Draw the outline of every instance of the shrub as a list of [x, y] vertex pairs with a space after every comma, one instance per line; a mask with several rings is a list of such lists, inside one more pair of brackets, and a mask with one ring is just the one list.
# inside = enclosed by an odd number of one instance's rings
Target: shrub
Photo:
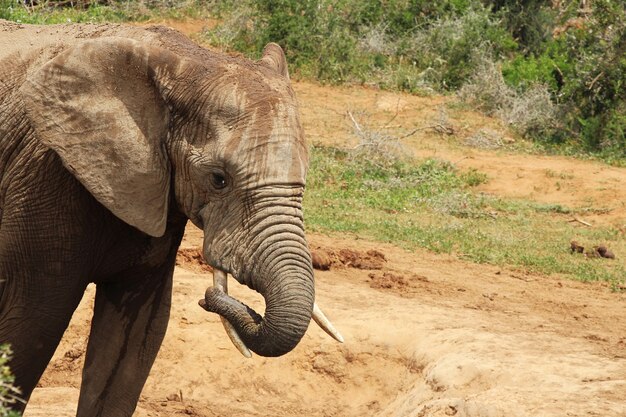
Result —
[[473, 104], [487, 114], [498, 117], [504, 121], [515, 130], [524, 136], [536, 139], [548, 138], [557, 128], [557, 108], [551, 100], [550, 90], [543, 84], [535, 83], [525, 89], [520, 88], [516, 89], [507, 85], [499, 68], [489, 57], [483, 56], [476, 71], [466, 84], [459, 91], [459, 96], [463, 101]]
[[571, 73], [566, 74], [563, 90], [564, 101], [567, 107], [566, 120], [570, 130], [577, 135], [577, 139], [588, 149], [616, 153], [626, 158], [626, 119], [624, 111], [626, 107], [626, 90], [624, 86], [626, 78], [626, 13], [622, 2], [615, 0], [599, 0], [593, 2], [593, 11], [586, 27], [572, 31], [566, 38], [567, 54], [573, 64]]
[[477, 51], [497, 57], [503, 57], [505, 53], [514, 49], [516, 44], [492, 17], [485, 8], [468, 9], [463, 15], [456, 17], [448, 17], [432, 22], [429, 26], [417, 30], [412, 38], [410, 48], [406, 55], [411, 56], [417, 67], [433, 69], [433, 73], [437, 75], [436, 83], [440, 90], [457, 89], [474, 73], [480, 62], [475, 59]]
[[507, 29], [511, 35], [518, 43], [518, 49], [524, 56], [528, 56], [532, 54], [539, 54], [545, 49], [545, 41], [549, 38], [551, 33], [554, 28], [557, 14], [564, 11], [558, 9], [563, 7], [563, 5], [555, 6], [553, 2], [549, 2], [545, 0], [492, 0], [488, 2], [491, 6], [491, 10], [501, 19], [503, 27]]
[[20, 400], [18, 396], [20, 392], [13, 386], [14, 378], [7, 364], [10, 359], [11, 352], [9, 347], [6, 345], [0, 345], [0, 417], [19, 417], [20, 414], [7, 408], [9, 406]]
[[560, 106], [559, 120], [560, 128], [553, 131], [544, 139], [552, 143], [568, 142], [586, 151], [599, 153], [612, 158], [626, 158], [626, 119], [624, 111], [626, 107], [626, 90], [624, 84], [626, 73], [626, 13], [622, 0], [597, 0], [592, 3], [592, 9], [581, 17], [567, 19], [554, 31], [555, 37], [546, 41], [542, 52], [537, 55], [518, 55], [503, 66], [503, 74], [508, 84], [524, 91], [539, 82], [549, 86], [552, 100]]
[[499, 55], [515, 47], [514, 41], [480, 2], [469, 0], [452, 0], [436, 2], [402, 0], [374, 1], [342, 0], [263, 0], [256, 2], [246, 1], [222, 7], [222, 13], [226, 18], [223, 24], [207, 33], [208, 38], [222, 47], [232, 48], [255, 57], [267, 42], [277, 42], [283, 47], [295, 73], [333, 83], [355, 82], [415, 92], [431, 88], [445, 90], [457, 87], [472, 73], [471, 46], [485, 48]]

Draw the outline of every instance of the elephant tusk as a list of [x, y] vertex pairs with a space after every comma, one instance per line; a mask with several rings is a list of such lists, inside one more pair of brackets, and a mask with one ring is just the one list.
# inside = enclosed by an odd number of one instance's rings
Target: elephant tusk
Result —
[[314, 303], [313, 312], [312, 317], [314, 320], [326, 333], [339, 342], [341, 343], [345, 342], [343, 336], [339, 333], [328, 319], [324, 314], [316, 303]]
[[[241, 354], [247, 358], [251, 358], [252, 354], [245, 344], [241, 339], [237, 333], [234, 327], [224, 317], [220, 316], [220, 318], [227, 334], [231, 341]], [[227, 279], [227, 275], [224, 271], [214, 268], [213, 274], [214, 286], [218, 288], [227, 294], [228, 292]]]

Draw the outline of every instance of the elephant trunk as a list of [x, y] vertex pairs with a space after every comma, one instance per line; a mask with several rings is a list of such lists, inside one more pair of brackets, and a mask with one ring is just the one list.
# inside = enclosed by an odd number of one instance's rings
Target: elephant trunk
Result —
[[244, 344], [252, 351], [262, 356], [280, 356], [292, 350], [304, 335], [312, 316], [314, 301], [314, 281], [310, 255], [304, 235], [300, 208], [291, 205], [292, 215], [281, 214], [267, 215], [278, 210], [277, 206], [264, 208], [262, 218], [252, 229], [251, 238], [242, 253], [244, 259], [238, 262], [242, 267], [235, 277], [240, 282], [259, 292], [264, 297], [266, 305], [264, 318], [249, 307], [228, 295], [223, 287], [215, 286], [207, 289], [203, 307], [208, 310], [219, 314], [230, 323]]

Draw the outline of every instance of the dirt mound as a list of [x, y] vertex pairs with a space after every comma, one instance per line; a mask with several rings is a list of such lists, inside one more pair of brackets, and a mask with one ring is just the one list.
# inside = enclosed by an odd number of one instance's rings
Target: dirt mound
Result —
[[205, 272], [212, 272], [213, 268], [204, 261], [202, 254], [202, 250], [199, 248], [180, 248], [177, 253], [176, 262], [176, 266], [177, 266], [193, 271], [202, 273]]
[[[312, 262], [315, 269], [322, 270], [328, 270], [332, 267], [345, 267], [368, 270], [378, 270], [382, 269], [386, 261], [384, 254], [376, 250], [361, 251], [348, 249], [342, 249], [336, 250], [319, 248], [312, 251]], [[212, 272], [213, 268], [204, 261], [200, 247], [192, 248], [180, 248], [177, 253], [176, 266], [197, 272]]]
[[429, 281], [427, 277], [412, 273], [404, 275], [396, 272], [374, 272], [368, 274], [369, 282], [371, 288], [386, 291], [390, 291], [402, 296], [406, 297], [422, 289]]
[[339, 249], [319, 248], [320, 247], [311, 250], [313, 268], [320, 270], [328, 270], [332, 267], [344, 267], [367, 270], [381, 270], [386, 262], [385, 255], [376, 249], [371, 249], [366, 251], [362, 251], [350, 249]]

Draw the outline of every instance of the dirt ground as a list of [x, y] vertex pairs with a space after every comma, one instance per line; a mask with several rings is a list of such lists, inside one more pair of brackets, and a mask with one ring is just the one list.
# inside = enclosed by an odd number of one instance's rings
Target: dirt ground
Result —
[[[331, 340], [314, 323], [296, 350], [280, 358], [242, 357], [225, 335], [218, 317], [204, 311], [196, 303], [212, 279], [197, 257], [202, 232], [189, 225], [175, 273], [172, 317], [165, 341], [145, 387], [135, 417], [160, 417], [182, 415], [213, 417], [272, 416], [379, 417], [457, 416], [461, 417], [626, 416], [626, 293], [611, 292], [607, 285], [581, 283], [489, 266], [477, 265], [420, 250], [409, 252], [390, 245], [344, 236], [308, 235], [313, 250], [330, 255], [334, 262], [329, 271], [316, 271], [317, 301], [346, 339], [344, 345]], [[581, 220], [610, 226], [626, 234], [626, 170], [595, 163], [559, 157], [533, 156], [482, 150], [460, 145], [462, 139], [486, 128], [500, 133], [506, 142], [516, 139], [495, 121], [465, 110], [448, 110], [455, 133], [455, 140], [428, 127], [441, 121], [442, 109], [448, 98], [434, 97], [423, 98], [356, 87], [331, 88], [297, 81], [294, 86], [300, 101], [305, 129], [311, 142], [343, 144], [354, 143], [351, 123], [345, 112], [366, 113], [370, 126], [392, 125], [403, 131], [426, 127], [406, 140], [406, 149], [420, 156], [436, 156], [486, 173], [490, 179], [481, 189], [493, 194], [577, 207], [591, 205], [607, 208]], [[95, 290], [90, 287], [27, 409], [25, 417], [74, 416], [78, 396], [81, 371]], [[256, 309], [263, 310], [261, 298], [249, 290], [233, 285], [230, 293]], [[620, 263], [626, 254], [616, 254]]]

